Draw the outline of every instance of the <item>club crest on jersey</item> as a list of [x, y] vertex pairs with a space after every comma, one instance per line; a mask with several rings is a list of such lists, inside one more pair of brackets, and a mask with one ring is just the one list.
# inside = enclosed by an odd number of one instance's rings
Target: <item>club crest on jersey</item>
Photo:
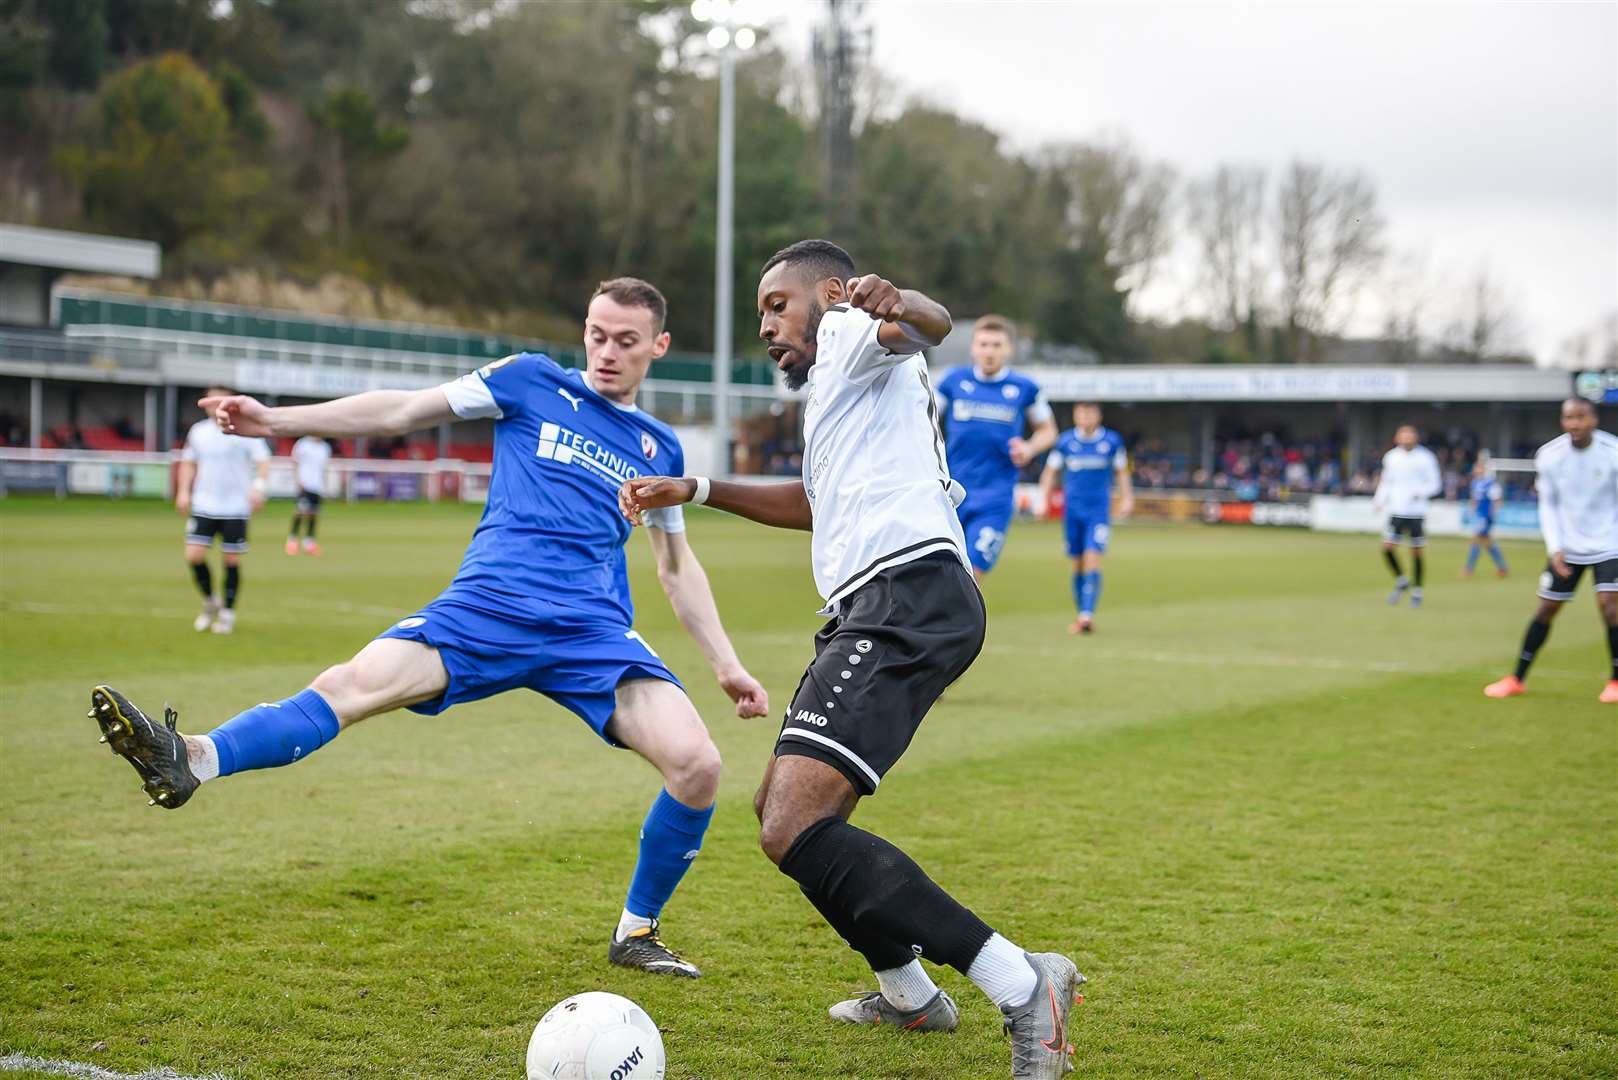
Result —
[[658, 451], [658, 446], [655, 440], [649, 432], [642, 432], [641, 437], [641, 444], [643, 453], [649, 461], [656, 458]]
[[1003, 397], [1009, 400], [1015, 400], [1019, 395], [1019, 391], [1016, 386], [1007, 384], [1002, 389]]
[[974, 383], [970, 380], [962, 380], [960, 385], [962, 390], [967, 393], [972, 393], [976, 388]]

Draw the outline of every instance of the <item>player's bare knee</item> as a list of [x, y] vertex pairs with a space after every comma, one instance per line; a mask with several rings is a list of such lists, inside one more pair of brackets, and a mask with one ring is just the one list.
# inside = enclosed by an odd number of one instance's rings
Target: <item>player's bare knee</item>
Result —
[[1607, 591], [1596, 593], [1598, 607], [1607, 626], [1611, 627], [1618, 626], [1618, 592]]
[[225, 567], [236, 567], [240, 565], [241, 558], [239, 554], [226, 553], [222, 555], [222, 562]]
[[363, 674], [352, 660], [328, 668], [319, 674], [310, 684], [310, 688], [320, 694], [341, 718], [354, 716], [365, 711], [363, 700], [367, 693]]
[[718, 790], [722, 769], [722, 761], [718, 750], [711, 740], [705, 740], [664, 770], [665, 786], [678, 801], [690, 806], [705, 806], [711, 804]]
[[1553, 620], [1563, 607], [1563, 602], [1559, 601], [1542, 599], [1536, 613], [1536, 620], [1543, 622], [1549, 622]]

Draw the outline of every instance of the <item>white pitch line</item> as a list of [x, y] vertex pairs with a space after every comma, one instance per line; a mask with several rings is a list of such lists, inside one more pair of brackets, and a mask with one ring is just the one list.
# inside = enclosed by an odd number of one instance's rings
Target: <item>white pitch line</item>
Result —
[[0, 1070], [13, 1072], [30, 1071], [80, 1078], [84, 1080], [228, 1080], [222, 1074], [212, 1073], [201, 1076], [191, 1076], [179, 1073], [167, 1066], [132, 1074], [118, 1073], [89, 1063], [61, 1060], [43, 1059], [20, 1054], [11, 1054], [0, 1058]]

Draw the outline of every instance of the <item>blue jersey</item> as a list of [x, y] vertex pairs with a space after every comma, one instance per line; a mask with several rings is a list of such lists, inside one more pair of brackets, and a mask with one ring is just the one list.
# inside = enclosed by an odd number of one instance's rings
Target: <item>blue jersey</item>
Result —
[[971, 366], [952, 369], [940, 381], [936, 389], [946, 423], [946, 450], [951, 476], [960, 481], [974, 503], [979, 495], [990, 495], [1010, 501], [1019, 470], [1012, 462], [1008, 445], [1011, 439], [1023, 436], [1026, 418], [1039, 422], [1051, 415], [1038, 385], [1031, 378], [1006, 370], [990, 381], [981, 378]]
[[[443, 387], [453, 409], [461, 418], [495, 417], [494, 463], [486, 507], [451, 588], [494, 594], [502, 605], [521, 611], [576, 609], [585, 617], [606, 616], [630, 625], [633, 615], [624, 550], [631, 529], [617, 508], [617, 492], [624, 481], [646, 474], [683, 475], [683, 451], [673, 429], [638, 409], [621, 407], [592, 390], [577, 369], [565, 369], [542, 354], [521, 354], [491, 364]], [[683, 517], [648, 521], [683, 530]]]
[[1114, 475], [1127, 467], [1127, 454], [1123, 439], [1117, 432], [1102, 426], [1089, 438], [1083, 438], [1077, 428], [1069, 429], [1060, 436], [1048, 462], [1062, 469], [1065, 477], [1065, 495], [1066, 511], [1069, 515], [1104, 516], [1109, 512]]
[[1500, 487], [1497, 481], [1489, 477], [1473, 478], [1470, 488], [1471, 509], [1474, 518], [1481, 521], [1492, 521], [1496, 506], [1496, 501], [1500, 494]]

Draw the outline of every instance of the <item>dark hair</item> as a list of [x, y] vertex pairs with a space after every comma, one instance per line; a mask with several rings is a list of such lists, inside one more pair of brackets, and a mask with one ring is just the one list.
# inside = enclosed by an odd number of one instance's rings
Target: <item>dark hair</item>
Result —
[[1591, 413], [1599, 416], [1599, 407], [1597, 402], [1586, 397], [1574, 395], [1563, 400], [1562, 407], [1565, 408], [1567, 404], [1579, 404], [1589, 409]]
[[1074, 402], [1074, 408], [1083, 407], [1091, 407], [1101, 409], [1101, 402], [1092, 400], [1081, 400]]
[[767, 260], [760, 270], [761, 277], [778, 265], [801, 266], [815, 282], [833, 277], [843, 281], [855, 275], [855, 264], [847, 252], [835, 243], [821, 239], [805, 239], [792, 244], [778, 251]]
[[999, 332], [1014, 340], [1015, 336], [1014, 326], [1010, 320], [997, 314], [986, 314], [979, 317], [975, 322], [972, 333], [985, 332]]
[[661, 333], [666, 322], [667, 304], [665, 297], [657, 288], [645, 280], [625, 276], [601, 282], [590, 298], [591, 302], [596, 298], [604, 295], [624, 306], [646, 308], [653, 315], [654, 333]]

